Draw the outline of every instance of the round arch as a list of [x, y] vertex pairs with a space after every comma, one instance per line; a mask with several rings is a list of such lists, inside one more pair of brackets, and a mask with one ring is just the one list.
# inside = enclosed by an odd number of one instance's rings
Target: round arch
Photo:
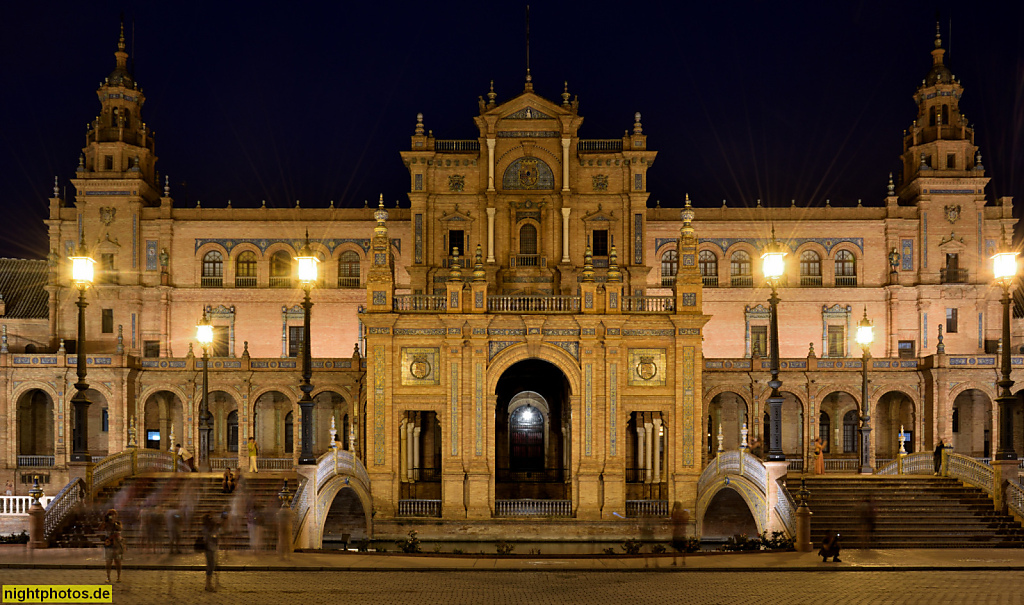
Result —
[[53, 456], [55, 451], [55, 431], [54, 424], [56, 400], [49, 390], [41, 388], [22, 388], [12, 399], [16, 416], [15, 428], [17, 432], [16, 451], [17, 456]]
[[[151, 449], [169, 450], [176, 443], [187, 443], [184, 419], [190, 413], [186, 409], [186, 399], [180, 395], [177, 389], [158, 389], [150, 389], [145, 398], [140, 398], [142, 406], [140, 415], [136, 420], [138, 433], [137, 438], [139, 447]], [[172, 433], [175, 440], [171, 441]]]
[[745, 477], [737, 475], [731, 475], [719, 478], [698, 495], [696, 515], [696, 536], [704, 536], [704, 524], [711, 504], [719, 493], [725, 490], [729, 490], [739, 495], [756, 525], [758, 535], [766, 530], [767, 505], [765, 497], [751, 481]]
[[498, 382], [504, 373], [514, 364], [531, 358], [541, 360], [550, 363], [559, 369], [569, 383], [571, 396], [577, 396], [582, 392], [581, 373], [578, 362], [563, 349], [546, 343], [518, 343], [504, 349], [493, 358], [488, 366], [485, 383], [488, 393], [493, 395], [496, 391]]
[[329, 480], [321, 489], [316, 498], [316, 521], [313, 534], [310, 538], [310, 546], [314, 548], [323, 548], [323, 534], [330, 508], [338, 494], [344, 489], [352, 490], [363, 509], [367, 539], [373, 540], [373, 501], [368, 486], [364, 486], [356, 476], [344, 475], [337, 475]]
[[[707, 452], [709, 459], [717, 454], [717, 434], [722, 433], [723, 439], [722, 448], [727, 451], [739, 449], [742, 439], [741, 430], [745, 422], [748, 430], [752, 432], [751, 421], [753, 412], [747, 399], [739, 393], [727, 389], [723, 389], [709, 400], [705, 408], [705, 419], [708, 425], [708, 434]], [[748, 431], [748, 444], [752, 433]]]

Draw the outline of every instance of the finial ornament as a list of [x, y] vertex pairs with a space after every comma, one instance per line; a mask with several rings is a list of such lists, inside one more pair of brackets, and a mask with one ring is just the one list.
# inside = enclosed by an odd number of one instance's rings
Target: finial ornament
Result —
[[615, 245], [612, 244], [609, 254], [609, 267], [607, 273], [607, 282], [612, 283], [622, 283], [622, 274], [619, 268], [617, 257], [617, 251]]
[[136, 421], [134, 415], [130, 419], [128, 433], [129, 434], [128, 447], [134, 448], [137, 447], [137, 434]]
[[938, 326], [938, 335], [936, 349], [936, 354], [945, 354], [945, 347], [943, 341], [943, 327], [941, 323]]
[[461, 263], [459, 253], [459, 249], [457, 246], [452, 248], [452, 255], [450, 263], [449, 277], [448, 282], [462, 282]]
[[58, 176], [54, 176], [53, 195], [54, 198], [59, 198], [59, 183]]
[[165, 182], [163, 190], [164, 196], [165, 197], [170, 197], [169, 176], [170, 175], [165, 175]]
[[941, 48], [942, 43], [941, 38], [940, 27], [940, 23], [937, 19], [936, 24], [936, 30], [934, 44], [935, 48]]
[[888, 181], [887, 190], [889, 196], [893, 196], [895, 192], [895, 188], [893, 178], [892, 172], [890, 172]]
[[494, 81], [490, 79], [490, 88], [487, 94], [488, 100], [488, 105], [493, 106], [496, 102], [496, 93], [494, 89]]
[[486, 272], [483, 265], [482, 248], [478, 242], [476, 249], [472, 282], [486, 282]]
[[418, 112], [416, 118], [417, 120], [415, 130], [415, 136], [424, 136], [424, 131], [423, 114]]
[[568, 91], [568, 84], [565, 80], [564, 85], [563, 93], [561, 95], [563, 101], [563, 105], [569, 105], [570, 94]]
[[116, 348], [116, 354], [124, 354], [123, 333], [123, 325], [119, 324], [118, 327], [117, 343]]
[[594, 275], [592, 254], [592, 250], [589, 239], [584, 254], [584, 265], [582, 273], [582, 281], [586, 283], [594, 282]]
[[634, 121], [635, 121], [633, 129], [633, 134], [638, 135], [643, 134], [641, 119], [641, 112], [636, 112], [634, 116]]

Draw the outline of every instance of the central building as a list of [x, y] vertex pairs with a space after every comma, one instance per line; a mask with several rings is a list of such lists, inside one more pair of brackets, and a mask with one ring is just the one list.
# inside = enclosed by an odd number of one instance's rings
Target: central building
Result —
[[[477, 140], [436, 140], [419, 115], [409, 149], [401, 154], [408, 170], [412, 251], [406, 255], [409, 288], [397, 289], [385, 210], [379, 210], [366, 286], [366, 466], [372, 485], [376, 536], [405, 533], [389, 522], [420, 515], [456, 520], [538, 516], [597, 522], [642, 514], [666, 515], [672, 501], [693, 507], [701, 464], [701, 332], [705, 321], [691, 210], [685, 209], [678, 242], [679, 269], [671, 295], [646, 295], [651, 267], [644, 242], [647, 217], [647, 172], [657, 153], [648, 149], [639, 113], [623, 138], [583, 139], [578, 135], [583, 120], [566, 89], [559, 104], [537, 96], [528, 77], [523, 93], [500, 104], [493, 89], [479, 103]], [[547, 529], [527, 530], [539, 537], [558, 538]]]

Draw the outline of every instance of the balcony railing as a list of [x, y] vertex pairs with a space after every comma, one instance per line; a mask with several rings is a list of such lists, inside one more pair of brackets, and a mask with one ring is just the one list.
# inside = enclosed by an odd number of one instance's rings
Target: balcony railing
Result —
[[500, 482], [524, 482], [547, 483], [561, 483], [565, 475], [564, 470], [559, 468], [538, 469], [530, 470], [499, 468], [496, 471], [496, 480]]
[[202, 276], [201, 279], [201, 287], [206, 288], [219, 288], [223, 287], [223, 277], [221, 276], [214, 277]]
[[661, 287], [674, 287], [676, 280], [676, 276], [672, 275], [662, 275], [661, 280]]
[[54, 455], [17, 455], [17, 467], [53, 467], [55, 459]]
[[702, 276], [703, 287], [708, 288], [717, 288], [719, 285], [719, 278], [716, 276]]
[[427, 313], [436, 312], [442, 312], [446, 310], [446, 295], [429, 295], [415, 294], [413, 295], [395, 295], [393, 299], [393, 307], [394, 311], [414, 312], [423, 312]]
[[631, 296], [623, 298], [622, 310], [625, 312], [638, 313], [672, 313], [675, 309], [675, 298], [671, 296]]
[[474, 139], [470, 140], [434, 140], [434, 150], [440, 152], [479, 152], [480, 148], [479, 140]]
[[565, 500], [513, 499], [515, 500], [495, 500], [494, 517], [572, 517], [571, 500]]
[[403, 499], [398, 501], [398, 507], [397, 516], [402, 517], [441, 517], [441, 500], [423, 499]]
[[421, 468], [415, 467], [412, 469], [414, 480], [422, 482], [439, 482], [441, 479], [441, 468], [434, 467], [428, 468]]
[[800, 283], [801, 287], [822, 287], [822, 277], [819, 275], [800, 275]]
[[540, 256], [535, 254], [533, 255], [526, 255], [522, 254], [512, 256], [512, 268], [517, 267], [535, 267], [540, 265]]
[[360, 279], [358, 276], [354, 277], [346, 277], [338, 276], [338, 288], [360, 288]]
[[580, 139], [577, 148], [579, 152], [602, 152], [606, 151], [615, 152], [621, 152], [623, 148], [623, 143], [622, 139]]
[[235, 288], [255, 288], [257, 285], [257, 277], [246, 277], [236, 276], [235, 281]]
[[292, 281], [290, 276], [271, 276], [269, 279], [269, 286], [272, 288], [292, 288]]
[[857, 276], [835, 276], [835, 287], [857, 287]]
[[267, 458], [259, 457], [257, 461], [258, 469], [267, 470], [292, 470], [294, 462], [292, 458]]
[[625, 504], [626, 517], [633, 518], [641, 518], [664, 517], [670, 516], [669, 505], [667, 500], [627, 500]]
[[735, 275], [730, 277], [730, 283], [732, 287], [753, 287], [753, 280], [752, 276], [748, 275]]
[[942, 268], [940, 271], [940, 275], [941, 283], [947, 284], [962, 283], [968, 283], [969, 280], [968, 269], [950, 268]]
[[578, 313], [580, 308], [580, 300], [579, 296], [543, 295], [493, 295], [487, 297], [487, 308], [491, 313]]

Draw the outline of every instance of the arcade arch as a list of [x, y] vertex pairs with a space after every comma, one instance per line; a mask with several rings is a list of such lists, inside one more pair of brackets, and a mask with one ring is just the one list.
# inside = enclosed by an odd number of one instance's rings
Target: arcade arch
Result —
[[888, 391], [878, 398], [872, 419], [875, 445], [875, 453], [876, 459], [894, 459], [899, 451], [899, 434], [902, 428], [906, 436], [905, 447], [907, 453], [912, 453], [915, 449], [914, 444], [920, 441], [914, 433], [916, 422], [916, 411], [914, 401], [907, 395], [899, 391]]
[[953, 415], [952, 438], [954, 451], [969, 456], [975, 457], [990, 458], [992, 451], [992, 439], [991, 430], [993, 419], [993, 406], [988, 394], [978, 389], [969, 388], [963, 391], [957, 395], [953, 402]]

